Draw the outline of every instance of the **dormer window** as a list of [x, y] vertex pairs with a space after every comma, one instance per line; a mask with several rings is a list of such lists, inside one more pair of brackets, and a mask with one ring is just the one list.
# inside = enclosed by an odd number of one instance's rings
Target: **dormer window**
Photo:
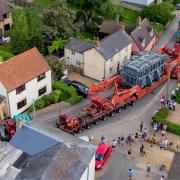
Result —
[[145, 38], [141, 37], [139, 37], [139, 40], [142, 46], [145, 47]]
[[151, 27], [147, 27], [147, 30], [150, 36], [152, 37], [153, 35], [153, 28]]

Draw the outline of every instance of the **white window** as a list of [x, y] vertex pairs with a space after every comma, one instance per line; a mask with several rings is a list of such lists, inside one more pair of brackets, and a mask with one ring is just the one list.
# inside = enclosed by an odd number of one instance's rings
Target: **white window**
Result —
[[72, 51], [72, 55], [75, 55], [75, 51]]
[[75, 63], [80, 66], [82, 64], [78, 61]]
[[112, 67], [110, 67], [109, 72], [111, 75], [112, 71]]

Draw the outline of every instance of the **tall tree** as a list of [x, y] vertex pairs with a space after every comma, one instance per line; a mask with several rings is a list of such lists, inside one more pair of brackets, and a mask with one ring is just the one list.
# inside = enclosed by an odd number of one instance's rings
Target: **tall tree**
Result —
[[12, 27], [10, 31], [11, 42], [12, 50], [13, 53], [16, 54], [26, 51], [28, 48], [29, 35], [28, 34], [28, 24], [25, 11], [24, 9], [16, 8], [17, 9], [13, 9], [12, 14], [13, 23]]
[[67, 7], [66, 1], [60, 0], [59, 1], [51, 6], [45, 9], [43, 15], [44, 18], [43, 19], [45, 27], [45, 33], [46, 31], [49, 35], [50, 36], [54, 38], [57, 37], [61, 37], [65, 39], [71, 36], [73, 32], [73, 22], [75, 18], [75, 14], [74, 11]]
[[43, 31], [43, 24], [42, 19], [38, 14], [33, 11], [27, 10], [26, 13], [27, 18], [28, 22], [28, 27], [29, 25], [28, 29], [29, 37], [30, 38], [29, 41], [29, 48], [36, 47], [37, 47], [39, 51], [42, 51], [43, 43], [43, 35], [42, 37]]

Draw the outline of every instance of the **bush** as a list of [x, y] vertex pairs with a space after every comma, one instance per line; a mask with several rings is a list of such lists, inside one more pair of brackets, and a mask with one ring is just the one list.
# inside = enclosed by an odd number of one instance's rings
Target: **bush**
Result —
[[4, 59], [2, 60], [6, 60], [9, 59], [13, 57], [13, 53], [12, 55], [11, 53], [6, 51], [0, 50], [0, 56]]
[[44, 100], [45, 104], [45, 106], [50, 106], [48, 105], [52, 104], [53, 100], [52, 95], [45, 95], [41, 98]]
[[179, 135], [180, 135], [180, 125], [167, 120], [166, 118], [168, 117], [169, 111], [167, 108], [164, 108], [160, 110], [155, 114], [154, 121], [155, 122], [160, 122], [167, 125], [167, 131], [168, 131], [174, 134]]
[[32, 104], [28, 109], [28, 113], [33, 112], [34, 109]]
[[42, 98], [35, 101], [35, 106], [36, 110], [41, 109], [44, 107], [45, 107], [45, 102]]

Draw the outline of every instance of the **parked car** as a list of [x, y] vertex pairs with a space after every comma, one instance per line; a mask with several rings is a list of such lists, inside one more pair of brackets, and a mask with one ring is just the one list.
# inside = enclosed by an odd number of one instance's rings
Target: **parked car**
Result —
[[84, 84], [80, 82], [73, 80], [74, 81], [66, 80], [65, 79], [64, 83], [70, 86], [70, 85], [76, 88], [78, 94], [84, 97], [87, 97], [88, 93], [88, 87]]
[[106, 143], [103, 143], [99, 144], [99, 145], [96, 151], [96, 155], [95, 159], [96, 157], [95, 166], [96, 170], [98, 170], [102, 168], [102, 167], [110, 156], [111, 152], [112, 152], [112, 148], [107, 144]]

